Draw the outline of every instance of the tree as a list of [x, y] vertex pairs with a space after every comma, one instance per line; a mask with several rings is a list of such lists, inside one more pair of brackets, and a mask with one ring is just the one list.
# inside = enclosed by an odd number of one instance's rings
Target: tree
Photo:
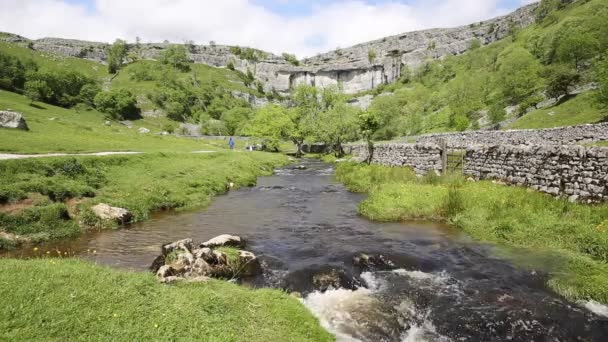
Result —
[[381, 119], [375, 112], [369, 111], [363, 111], [358, 114], [357, 121], [361, 135], [365, 139], [367, 143], [368, 153], [366, 162], [369, 164], [372, 162], [373, 158], [374, 148], [373, 137], [375, 133], [382, 125]]
[[30, 99], [32, 104], [36, 101], [44, 101], [52, 96], [53, 91], [52, 90], [45, 81], [39, 80], [26, 81], [24, 87], [24, 92], [26, 96]]
[[343, 143], [356, 140], [358, 131], [357, 109], [349, 105], [343, 101], [334, 104], [328, 109], [322, 112], [319, 117], [319, 121], [324, 124], [319, 125], [318, 137], [323, 141], [334, 148], [335, 154], [338, 158], [344, 156]]
[[598, 94], [598, 101], [603, 105], [608, 107], [608, 59], [605, 59], [597, 63], [596, 68], [595, 77], [599, 85]]
[[500, 91], [502, 96], [511, 104], [516, 104], [526, 99], [542, 88], [542, 80], [540, 76], [541, 67], [539, 62], [526, 49], [517, 47], [504, 52], [499, 56], [498, 65], [497, 82], [496, 86]]
[[94, 100], [97, 94], [101, 92], [101, 87], [96, 84], [93, 83], [89, 84], [85, 84], [81, 89], [79, 93], [79, 102], [83, 103], [89, 106], [90, 107], [94, 107]]
[[294, 129], [292, 121], [286, 109], [286, 108], [273, 104], [270, 104], [257, 110], [254, 116], [243, 129], [243, 133], [246, 135], [262, 139], [263, 139], [266, 150], [278, 151], [280, 142], [283, 140], [289, 139]]
[[558, 60], [564, 63], [571, 63], [576, 70], [580, 70], [584, 65], [587, 62], [599, 52], [599, 41], [590, 33], [583, 32], [579, 29], [572, 29], [561, 35], [556, 51], [556, 55]]
[[108, 51], [108, 69], [109, 73], [113, 74], [117, 73], [120, 68], [124, 65], [125, 58], [127, 57], [127, 44], [125, 40], [117, 39], [110, 47]]
[[128, 89], [120, 89], [101, 92], [95, 96], [94, 103], [97, 110], [107, 114], [112, 118], [117, 120], [132, 119], [139, 118], [139, 108], [137, 108], [137, 102], [135, 97]]
[[568, 96], [570, 88], [580, 81], [580, 74], [566, 65], [562, 64], [552, 64], [554, 65], [547, 66], [543, 72], [543, 75], [547, 81], [547, 88], [546, 93], [549, 98], [559, 99], [562, 96]]
[[[317, 131], [317, 125], [320, 123], [318, 119], [319, 115], [322, 110], [322, 104], [319, 100], [319, 95], [318, 90], [315, 86], [301, 85], [296, 87], [292, 95], [292, 99], [295, 105], [295, 107], [289, 111], [291, 120], [292, 121], [290, 138], [297, 147], [297, 154], [299, 157], [302, 153], [301, 149], [305, 139], [313, 137]], [[327, 101], [331, 101], [331, 90], [327, 90], [327, 94], [324, 96]]]
[[169, 65], [178, 70], [185, 72], [189, 72], [191, 62], [188, 56], [188, 53], [186, 47], [182, 45], [173, 45], [163, 51], [159, 59], [162, 64]]
[[226, 111], [221, 115], [221, 119], [225, 124], [229, 135], [233, 135], [238, 134], [243, 125], [252, 115], [252, 111], [250, 108], [242, 107], [236, 107], [230, 109]]

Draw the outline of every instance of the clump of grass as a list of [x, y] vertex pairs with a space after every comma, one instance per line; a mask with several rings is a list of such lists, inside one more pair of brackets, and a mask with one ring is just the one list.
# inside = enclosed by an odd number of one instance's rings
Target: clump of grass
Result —
[[351, 189], [369, 191], [369, 197], [359, 205], [359, 212], [368, 218], [381, 221], [393, 221], [423, 219], [439, 220], [451, 223], [481, 241], [551, 253], [561, 256], [560, 266], [552, 271], [549, 285], [558, 292], [571, 299], [593, 299], [608, 303], [608, 290], [604, 290], [608, 277], [608, 205], [588, 205], [571, 203], [520, 187], [509, 187], [486, 182], [465, 182], [457, 176], [422, 178], [402, 177], [400, 181], [393, 176], [401, 172], [386, 167], [357, 164], [339, 164], [337, 172], [340, 180]]
[[183, 283], [172, 286], [161, 284], [150, 273], [121, 271], [68, 258], [62, 259], [47, 259], [25, 260], [0, 259], [0, 273], [12, 275], [0, 279], [0, 295], [11, 300], [0, 305], [0, 340], [14, 341], [37, 340], [71, 340], [85, 336], [87, 340], [146, 340], [261, 341], [333, 341], [334, 337], [323, 329], [312, 315], [298, 300], [279, 290], [253, 290], [226, 282], [214, 280], [203, 284]]

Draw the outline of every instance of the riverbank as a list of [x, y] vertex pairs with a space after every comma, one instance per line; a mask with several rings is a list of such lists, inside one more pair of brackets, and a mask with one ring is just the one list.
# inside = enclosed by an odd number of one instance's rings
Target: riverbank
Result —
[[321, 328], [318, 322], [298, 300], [278, 290], [253, 290], [223, 281], [212, 281], [200, 284], [186, 283], [168, 286], [158, 283], [152, 274], [117, 270], [71, 259], [47, 259], [23, 261], [6, 259], [0, 261], [0, 273], [12, 275], [0, 279], [0, 295], [8, 300], [0, 308], [0, 340], [22, 341], [32, 340], [178, 340], [231, 341], [334, 341], [333, 337]]
[[285, 164], [288, 159], [283, 155], [264, 153], [238, 153], [226, 151], [210, 154], [168, 153], [153, 153], [138, 155], [95, 157], [46, 158], [38, 159], [8, 160], [0, 162], [0, 235], [0, 249], [13, 247], [23, 241], [38, 242], [76, 236], [91, 227], [104, 228], [115, 228], [118, 224], [108, 221], [102, 221], [93, 214], [91, 207], [99, 203], [127, 209], [132, 215], [132, 223], [147, 219], [152, 212], [170, 209], [189, 209], [207, 205], [213, 196], [236, 187], [254, 185], [258, 176], [271, 174], [274, 167]]
[[521, 250], [506, 256], [518, 261], [517, 255], [521, 253], [535, 253], [540, 256], [537, 263], [523, 265], [549, 273], [547, 285], [555, 291], [571, 300], [595, 300], [608, 304], [608, 289], [605, 285], [608, 281], [608, 205], [587, 205], [571, 203], [519, 187], [509, 187], [489, 182], [469, 182], [457, 177], [440, 177], [431, 175], [419, 180], [408, 168], [391, 168], [373, 165], [340, 163], [337, 170], [337, 176], [351, 191], [368, 193], [369, 197], [358, 206], [360, 214], [373, 220], [384, 221], [438, 220], [447, 222], [459, 228], [477, 240]]

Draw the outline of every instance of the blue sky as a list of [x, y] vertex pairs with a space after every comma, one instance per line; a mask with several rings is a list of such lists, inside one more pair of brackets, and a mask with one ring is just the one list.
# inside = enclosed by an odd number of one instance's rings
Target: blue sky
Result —
[[120, 38], [132, 41], [138, 36], [145, 42], [171, 41], [180, 43], [189, 40], [199, 43], [214, 41], [220, 44], [250, 46], [277, 53], [288, 52], [304, 57], [331, 50], [410, 31], [431, 28], [465, 25], [505, 14], [533, 0], [0, 0], [0, 30], [20, 34], [30, 38], [57, 37], [110, 42]]

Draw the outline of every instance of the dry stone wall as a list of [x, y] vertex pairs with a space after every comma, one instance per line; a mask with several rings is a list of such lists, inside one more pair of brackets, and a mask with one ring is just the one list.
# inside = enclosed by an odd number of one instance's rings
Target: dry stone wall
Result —
[[[432, 144], [409, 144], [391, 143], [387, 144], [375, 144], [372, 163], [388, 166], [408, 166], [413, 168], [416, 174], [423, 175], [431, 171], [435, 171], [439, 172], [442, 170], [441, 149], [438, 145]], [[355, 145], [350, 147], [350, 152], [361, 161], [367, 159], [368, 154], [366, 145]]]
[[428, 144], [430, 143], [439, 144], [444, 140], [449, 147], [456, 148], [465, 148], [470, 145], [474, 144], [485, 145], [518, 145], [522, 144], [529, 145], [542, 145], [555, 144], [555, 145], [588, 143], [608, 140], [608, 123], [602, 123], [598, 124], [594, 124], [544, 129], [513, 130], [497, 131], [476, 131], [452, 133], [446, 133], [423, 135], [415, 138], [417, 143]]
[[[573, 201], [599, 202], [608, 200], [608, 147], [589, 147], [569, 145], [472, 145], [466, 149], [463, 171], [464, 175], [478, 180], [495, 179], [509, 184], [525, 186], [555, 196], [566, 197]], [[376, 146], [372, 163], [388, 166], [410, 166], [420, 175], [433, 171], [440, 171], [442, 167], [442, 150], [438, 145], [428, 144], [383, 144]], [[365, 145], [352, 146], [352, 153], [362, 160], [368, 156]]]

